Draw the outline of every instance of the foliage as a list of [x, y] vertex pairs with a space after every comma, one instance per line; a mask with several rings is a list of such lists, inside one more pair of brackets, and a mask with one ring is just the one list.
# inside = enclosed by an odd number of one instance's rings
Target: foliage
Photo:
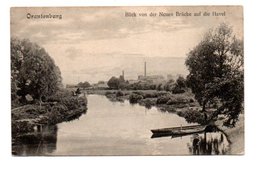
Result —
[[114, 94], [114, 92], [108, 91], [106, 91], [105, 93], [105, 97], [106, 96], [113, 94]]
[[156, 86], [156, 90], [160, 91], [164, 90], [164, 88], [162, 83], [161, 83]]
[[131, 84], [128, 84], [126, 87], [126, 89], [131, 90], [154, 90], [156, 89], [156, 85], [147, 81], [145, 82], [143, 82], [139, 81], [139, 82]]
[[176, 84], [181, 88], [185, 88], [186, 86], [186, 82], [184, 78], [185, 77], [179, 76], [176, 81]]
[[76, 85], [81, 88], [86, 88], [91, 87], [90, 83], [86, 81], [85, 82], [81, 82]]
[[55, 65], [54, 61], [48, 54], [45, 50], [36, 44], [31, 42], [28, 40], [11, 39], [11, 90], [12, 102], [18, 99], [22, 102], [26, 101], [25, 97], [27, 94], [32, 95], [33, 99], [37, 99], [41, 101], [45, 97], [54, 94], [61, 85], [61, 74], [59, 68]]
[[171, 96], [169, 95], [165, 95], [158, 97], [158, 98], [156, 103], [159, 104], [166, 104], [171, 98]]
[[176, 81], [176, 82], [173, 80], [172, 79], [168, 81], [165, 83], [160, 83], [156, 86], [155, 87], [156, 90], [161, 91], [170, 91], [174, 94], [184, 93], [185, 92], [187, 87], [186, 85], [186, 81], [184, 77], [180, 76], [179, 76]]
[[133, 103], [137, 103], [139, 100], [143, 99], [143, 96], [142, 95], [138, 95], [138, 94], [133, 93], [131, 94], [130, 94], [129, 98], [129, 102], [133, 104]]
[[107, 84], [108, 84], [109, 88], [114, 89], [119, 89], [120, 80], [117, 78], [113, 76], [113, 77], [110, 78]]
[[204, 125], [202, 124], [206, 124], [205, 123], [204, 117], [202, 113], [196, 110], [188, 109], [190, 110], [179, 111], [177, 114], [180, 116], [184, 117], [188, 123], [198, 123]]
[[190, 103], [190, 100], [192, 99], [188, 98], [179, 96], [175, 96], [173, 95], [167, 102], [166, 104], [169, 105], [176, 105], [181, 104]]
[[[237, 120], [239, 115], [242, 110], [243, 96], [243, 76], [244, 78], [243, 69], [243, 42], [234, 35], [231, 27], [224, 23], [215, 29], [210, 30], [204, 37], [202, 41], [192, 50], [189, 53], [185, 63], [190, 73], [187, 77], [187, 84], [192, 90], [197, 100], [202, 107], [202, 111], [205, 117], [204, 120], [210, 122], [217, 116], [220, 114], [226, 115], [228, 123], [234, 124]], [[217, 108], [212, 114], [208, 115], [207, 108], [214, 103]]]
[[184, 93], [185, 92], [187, 88], [186, 84], [186, 80], [183, 78], [185, 77], [179, 76], [174, 84], [171, 88], [170, 91], [172, 91], [173, 95], [174, 94]]
[[[174, 80], [171, 80], [167, 81], [167, 82], [164, 86], [164, 90], [167, 91], [172, 91], [176, 84]], [[157, 87], [160, 88], [160, 86]]]
[[159, 96], [157, 100], [157, 104], [161, 104], [174, 105], [178, 105], [178, 106], [182, 104], [188, 104], [194, 102], [193, 98], [189, 96], [188, 96], [185, 94], [177, 94], [173, 95], [168, 93], [168, 94], [163, 95]]
[[[45, 117], [49, 124], [55, 124], [65, 120], [66, 121], [85, 112], [87, 108], [87, 101], [85, 97], [72, 96], [68, 90], [62, 89], [64, 90], [59, 90], [53, 95], [47, 98], [45, 102], [40, 106], [36, 104], [25, 105], [12, 110], [12, 133], [28, 132], [32, 130], [32, 124], [26, 122], [26, 120], [35, 120], [41, 116]], [[15, 122], [18, 120], [22, 120], [26, 119], [23, 123], [19, 122]]]
[[139, 104], [144, 106], [149, 109], [153, 106], [157, 105], [156, 104], [157, 99], [155, 98], [145, 98], [138, 101]]
[[119, 97], [124, 96], [124, 93], [121, 91], [117, 91], [116, 93], [116, 97]]
[[178, 94], [183, 93], [185, 92], [184, 88], [182, 88], [177, 85], [176, 84], [172, 90], [173, 95], [174, 94]]

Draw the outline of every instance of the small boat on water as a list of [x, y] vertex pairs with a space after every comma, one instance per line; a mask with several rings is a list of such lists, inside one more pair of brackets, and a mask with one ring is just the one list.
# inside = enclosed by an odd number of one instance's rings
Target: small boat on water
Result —
[[196, 133], [201, 133], [205, 131], [206, 125], [190, 125], [192, 126], [187, 126], [173, 127], [169, 128], [153, 129], [150, 131], [153, 133], [152, 138], [168, 136], [176, 137], [188, 135]]

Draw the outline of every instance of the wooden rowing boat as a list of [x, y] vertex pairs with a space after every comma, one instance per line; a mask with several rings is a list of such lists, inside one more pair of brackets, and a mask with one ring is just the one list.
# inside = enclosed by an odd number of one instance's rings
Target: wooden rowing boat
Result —
[[156, 129], [152, 129], [151, 132], [153, 133], [152, 138], [167, 136], [177, 137], [178, 136], [183, 136], [192, 134], [196, 133], [200, 133], [204, 132], [204, 131], [206, 127], [205, 125], [193, 125], [189, 126], [185, 126], [175, 127], [168, 128]]

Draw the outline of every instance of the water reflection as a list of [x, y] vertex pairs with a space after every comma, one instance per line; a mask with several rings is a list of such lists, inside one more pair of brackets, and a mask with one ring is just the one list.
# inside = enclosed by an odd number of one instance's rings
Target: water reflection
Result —
[[41, 133], [37, 131], [33, 133], [27, 134], [21, 136], [16, 138], [15, 144], [12, 145], [12, 150], [14, 155], [47, 155], [55, 151], [56, 150], [57, 136], [57, 128], [56, 124], [51, 126], [44, 126]]
[[230, 143], [226, 135], [220, 131], [215, 131], [217, 132], [210, 132], [199, 134], [194, 134], [190, 139], [190, 143], [188, 143], [188, 147], [191, 154], [196, 155], [224, 155], [228, 153], [230, 149]]

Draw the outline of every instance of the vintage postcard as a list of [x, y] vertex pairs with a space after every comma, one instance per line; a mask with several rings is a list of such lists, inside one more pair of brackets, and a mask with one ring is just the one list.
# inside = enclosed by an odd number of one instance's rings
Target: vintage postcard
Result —
[[146, 7], [15, 7], [10, 9], [11, 29], [11, 76], [12, 154], [16, 156], [82, 156], [168, 155], [244, 155], [244, 85], [243, 6], [148, 6]]

